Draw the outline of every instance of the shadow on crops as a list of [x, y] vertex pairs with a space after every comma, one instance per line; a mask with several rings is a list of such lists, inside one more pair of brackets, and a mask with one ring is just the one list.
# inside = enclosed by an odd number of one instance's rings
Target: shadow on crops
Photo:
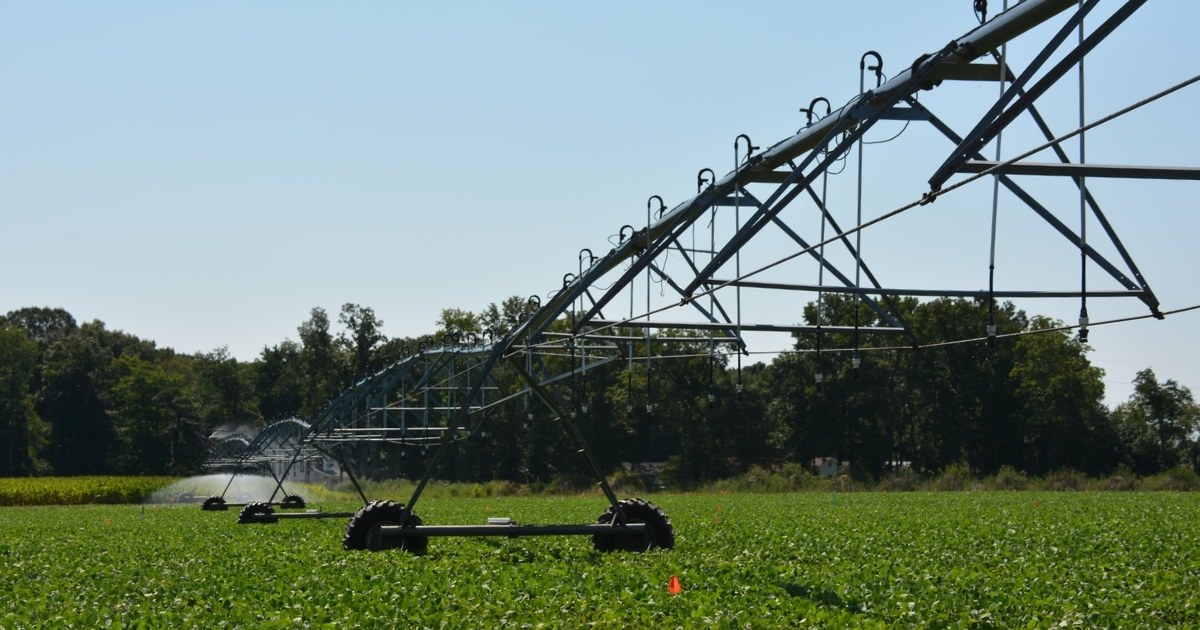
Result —
[[844, 599], [839, 594], [830, 589], [794, 583], [783, 583], [782, 588], [791, 596], [807, 599], [822, 606], [840, 608], [852, 612], [857, 612], [862, 609], [857, 601]]

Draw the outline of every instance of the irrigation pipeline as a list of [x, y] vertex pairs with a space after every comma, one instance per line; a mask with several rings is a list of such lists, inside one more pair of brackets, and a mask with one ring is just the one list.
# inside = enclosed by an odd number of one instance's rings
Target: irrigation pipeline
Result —
[[[849, 229], [732, 279], [682, 298], [679, 303], [666, 305], [629, 318], [594, 328], [587, 333], [576, 333], [572, 339], [614, 328], [667, 311], [753, 277], [829, 244], [895, 217], [909, 210], [931, 203], [942, 196], [992, 174], [1040, 152], [1151, 103], [1199, 81], [1200, 74], [1187, 79], [1094, 121], [1050, 140], [1010, 159], [1000, 162], [945, 187], [925, 193], [920, 200], [910, 202]], [[1138, 317], [1092, 323], [1099, 325], [1143, 318], [1147, 315]], [[522, 346], [522, 349], [556, 344], [556, 341]], [[1069, 326], [1053, 330], [1071, 330], [1079, 326]], [[1183, 312], [1197, 307], [1188, 307], [1173, 312]], [[1012, 335], [997, 335], [998, 338]]]

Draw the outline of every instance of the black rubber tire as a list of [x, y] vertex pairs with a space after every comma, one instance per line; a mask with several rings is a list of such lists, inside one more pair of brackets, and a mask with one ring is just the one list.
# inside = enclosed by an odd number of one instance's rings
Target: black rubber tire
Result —
[[379, 526], [390, 525], [418, 526], [422, 524], [421, 519], [414, 513], [409, 515], [405, 523], [400, 522], [405, 508], [404, 504], [387, 500], [370, 502], [358, 510], [347, 525], [342, 546], [347, 550], [369, 550], [374, 551], [397, 548], [416, 554], [425, 554], [428, 544], [428, 536], [383, 539], [381, 546], [373, 547], [371, 543], [372, 534]]
[[305, 500], [300, 495], [287, 495], [280, 501], [279, 506], [283, 509], [303, 509], [307, 506]]
[[243, 507], [238, 517], [238, 524], [245, 524], [257, 523], [268, 524], [278, 522], [278, 518], [274, 514], [274, 510], [269, 504], [260, 502], [252, 502]]
[[[641, 499], [634, 498], [620, 501], [619, 503], [628, 523], [643, 523], [647, 525], [646, 534], [597, 534], [593, 536], [593, 545], [596, 550], [606, 552], [617, 550], [640, 552], [644, 552], [654, 548], [674, 549], [674, 536], [673, 527], [670, 520], [664, 512], [654, 504]], [[618, 512], [610, 505], [596, 521], [601, 524], [613, 524]]]
[[206, 499], [202, 505], [202, 510], [207, 511], [220, 511], [227, 510], [228, 507], [223, 497], [213, 496]]

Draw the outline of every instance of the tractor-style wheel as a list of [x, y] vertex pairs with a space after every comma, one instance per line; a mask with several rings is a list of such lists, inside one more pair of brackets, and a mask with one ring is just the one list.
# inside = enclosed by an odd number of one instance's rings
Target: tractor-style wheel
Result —
[[[593, 543], [595, 549], [606, 552], [616, 550], [643, 552], [656, 547], [667, 549], [672, 549], [674, 545], [674, 536], [673, 527], [670, 520], [662, 510], [653, 504], [641, 499], [634, 498], [620, 501], [619, 503], [628, 523], [643, 523], [647, 526], [645, 534], [618, 533], [608, 534], [594, 534]], [[610, 505], [598, 519], [597, 523], [620, 527], [619, 523], [613, 524], [617, 519], [617, 511]]]
[[422, 554], [427, 550], [428, 538], [424, 536], [384, 538], [379, 535], [379, 528], [386, 525], [412, 527], [421, 525], [421, 519], [415, 514], [410, 514], [405, 522], [401, 522], [405, 505], [388, 500], [383, 501], [372, 501], [358, 510], [348, 523], [343, 540], [343, 548], [349, 550], [368, 550], [375, 551], [386, 549], [398, 548], [417, 554]]
[[279, 518], [274, 515], [274, 510], [269, 504], [260, 502], [255, 502], [245, 505], [239, 514], [237, 523], [241, 524], [258, 523], [277, 523]]
[[205, 500], [202, 506], [202, 510], [207, 511], [220, 511], [228, 509], [228, 507], [223, 497], [213, 496]]
[[306, 502], [300, 495], [286, 495], [280, 502], [279, 506], [283, 509], [302, 509], [306, 507]]

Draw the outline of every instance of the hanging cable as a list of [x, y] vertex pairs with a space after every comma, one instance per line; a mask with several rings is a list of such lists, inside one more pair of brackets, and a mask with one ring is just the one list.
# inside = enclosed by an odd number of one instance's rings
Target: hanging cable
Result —
[[[859, 305], [860, 297], [862, 261], [861, 246], [862, 229], [856, 231], [855, 260], [856, 265], [855, 274], [855, 286], [856, 290], [853, 301], [854, 321], [853, 343], [855, 351], [851, 359], [852, 370], [854, 377], [858, 377], [861, 364], [861, 357], [858, 351], [859, 346], [860, 310]], [[883, 62], [881, 56], [876, 51], [867, 51], [860, 59], [860, 99], [866, 93], [865, 78], [868, 69], [876, 74], [877, 88], [882, 84], [882, 70]], [[860, 136], [858, 143], [857, 204], [857, 225], [862, 225], [863, 185], [863, 140]], [[876, 61], [875, 66], [868, 66], [866, 62], [869, 56]]]
[[893, 141], [900, 137], [907, 129], [911, 121], [906, 121], [902, 127], [897, 133], [890, 137], [883, 140], [869, 141], [863, 140], [863, 144], [870, 145], [881, 144], [885, 144]]
[[[896, 132], [893, 136], [880, 140], [875, 140], [869, 141], [864, 138], [861, 144], [868, 145], [873, 145], [889, 143], [901, 137], [909, 127], [911, 120], [905, 120], [905, 121], [900, 130]], [[878, 80], [878, 84], [887, 81], [887, 76], [880, 73]], [[914, 99], [920, 94], [913, 94]]]
[[[986, 334], [989, 347], [995, 347], [997, 328], [995, 317], [994, 283], [997, 233], [1000, 174], [996, 173], [993, 178], [988, 280], [988, 296]], [[1001, 48], [999, 59], [1000, 72], [999, 89], [1001, 97], [1004, 93], [1007, 74], [1007, 42]], [[996, 136], [996, 145], [995, 158], [997, 162], [1001, 162], [1003, 129]], [[986, 0], [983, 0], [981, 23], [986, 19]], [[1007, 0], [1005, 0], [1004, 9], [1007, 10]], [[978, 11], [979, 0], [976, 1]]]
[[[627, 393], [626, 410], [628, 415], [627, 419], [632, 420], [633, 402], [632, 389], [633, 347], [632, 334], [627, 342]], [[634, 314], [634, 306], [635, 294], [632, 279], [629, 286], [630, 298], [629, 322], [632, 322]], [[630, 238], [632, 238], [633, 231], [631, 226], [623, 226], [619, 232], [620, 238], [620, 243], [624, 243], [624, 232], [626, 227], [630, 227]]]
[[[567, 340], [570, 362], [570, 370], [571, 384], [570, 413], [572, 418], [577, 417], [578, 395], [578, 377], [576, 355], [577, 339], [574, 334], [577, 314], [576, 301], [572, 299], [570, 309], [570, 327], [569, 331], [571, 335]], [[568, 273], [563, 276], [563, 291], [567, 290], [571, 282], [580, 276]]]
[[[713, 330], [708, 330], [708, 387], [707, 398], [710, 409], [715, 405], [715, 369], [716, 363], [715, 340]], [[715, 238], [715, 224], [716, 204], [712, 204], [709, 211], [710, 215], [709, 227], [710, 235], [710, 243], [708, 252], [710, 261], [714, 260], [716, 255]], [[700, 171], [697, 176], [697, 194], [699, 195], [706, 183], [710, 187], [716, 182], [715, 174], [711, 169], [705, 168]], [[709, 313], [715, 313], [715, 292], [710, 292], [708, 296], [709, 300]], [[709, 176], [708, 181], [704, 178], [706, 171]]]
[[[531, 320], [536, 312], [541, 309], [541, 298], [537, 295], [531, 295], [526, 301], [526, 319]], [[532, 350], [530, 346], [531, 341], [530, 334], [525, 334], [525, 369], [527, 374], [532, 374]], [[533, 420], [533, 409], [530, 403], [530, 395], [527, 391], [525, 398], [526, 421], [525, 429], [529, 428]]]
[[[1086, 200], [1087, 196], [1086, 177], [1081, 175], [1078, 182], [1079, 190], [1081, 278], [1081, 307], [1079, 315], [1079, 331], [1078, 336], [1081, 343], [1088, 343], [1087, 280], [1087, 210]], [[1085, 72], [1084, 61], [1087, 56], [1081, 56], [1079, 60], [1078, 72], [1079, 108], [1079, 124], [1082, 129], [1086, 125], [1085, 110]], [[1085, 132], [1081, 131], [1079, 135], [1079, 165], [1086, 164], [1085, 139]], [[1078, 26], [1079, 45], [1082, 46], [1084, 41], [1084, 22], [1081, 17]], [[1083, 0], [1080, 0], [1079, 5], [1082, 12]]]
[[[646, 372], [646, 401], [645, 406], [648, 417], [653, 411], [653, 403], [651, 379], [651, 367], [652, 339], [650, 323], [650, 317], [652, 312], [651, 297], [651, 290], [652, 280], [651, 271], [652, 265], [650, 261], [646, 263], [646, 317], [647, 325], [645, 330]], [[647, 201], [646, 253], [650, 251], [650, 236], [652, 221], [652, 204], [653, 200], [658, 200], [660, 217], [666, 209], [665, 203], [659, 195], [653, 195]]]
[[[823, 308], [823, 280], [825, 265], [825, 254], [827, 198], [827, 191], [828, 169], [822, 171], [822, 188], [820, 202], [820, 245], [818, 251], [818, 290], [816, 312], [816, 333], [815, 337], [816, 353], [814, 381], [819, 388], [822, 384], [824, 379], [821, 355]], [[823, 97], [816, 97], [810, 104], [810, 108], [800, 110], [805, 112], [808, 118], [808, 126], [812, 126], [814, 113], [819, 102], [825, 102], [827, 109], [826, 116], [831, 114], [831, 103]], [[827, 149], [823, 148], [822, 151], [827, 153]]]
[[[735, 212], [735, 234], [741, 229], [740, 214], [741, 185], [737, 176], [740, 163], [739, 154], [739, 141], [744, 139], [747, 146], [746, 159], [748, 163], [754, 151], [759, 148], [753, 145], [747, 134], [740, 134], [735, 140], [734, 144], [735, 162], [734, 169], [735, 173], [734, 186]], [[742, 355], [744, 351], [741, 326], [742, 322], [741, 286], [740, 282], [735, 288], [736, 332], [738, 346], [735, 392], [736, 398], [740, 400], [743, 391], [742, 372]], [[740, 247], [735, 253], [735, 277], [741, 279], [740, 262]]]
[[[575, 382], [574, 386], [577, 391], [580, 387], [579, 378], [574, 360], [574, 346], [580, 345], [579, 369], [585, 368], [587, 364], [587, 344], [580, 344], [580, 338], [575, 329], [575, 317], [573, 313], [572, 319], [571, 340], [573, 347], [572, 371]], [[589, 269], [594, 265], [595, 257], [590, 248], [582, 248], [577, 256], [579, 265], [577, 277], [582, 284], [584, 268], [584, 255], [587, 255]], [[586, 311], [586, 304], [583, 299], [587, 292], [580, 290], [577, 297], [579, 311]], [[580, 406], [582, 413], [587, 414], [587, 398], [581, 396]], [[573, 299], [573, 312], [577, 308]]]

